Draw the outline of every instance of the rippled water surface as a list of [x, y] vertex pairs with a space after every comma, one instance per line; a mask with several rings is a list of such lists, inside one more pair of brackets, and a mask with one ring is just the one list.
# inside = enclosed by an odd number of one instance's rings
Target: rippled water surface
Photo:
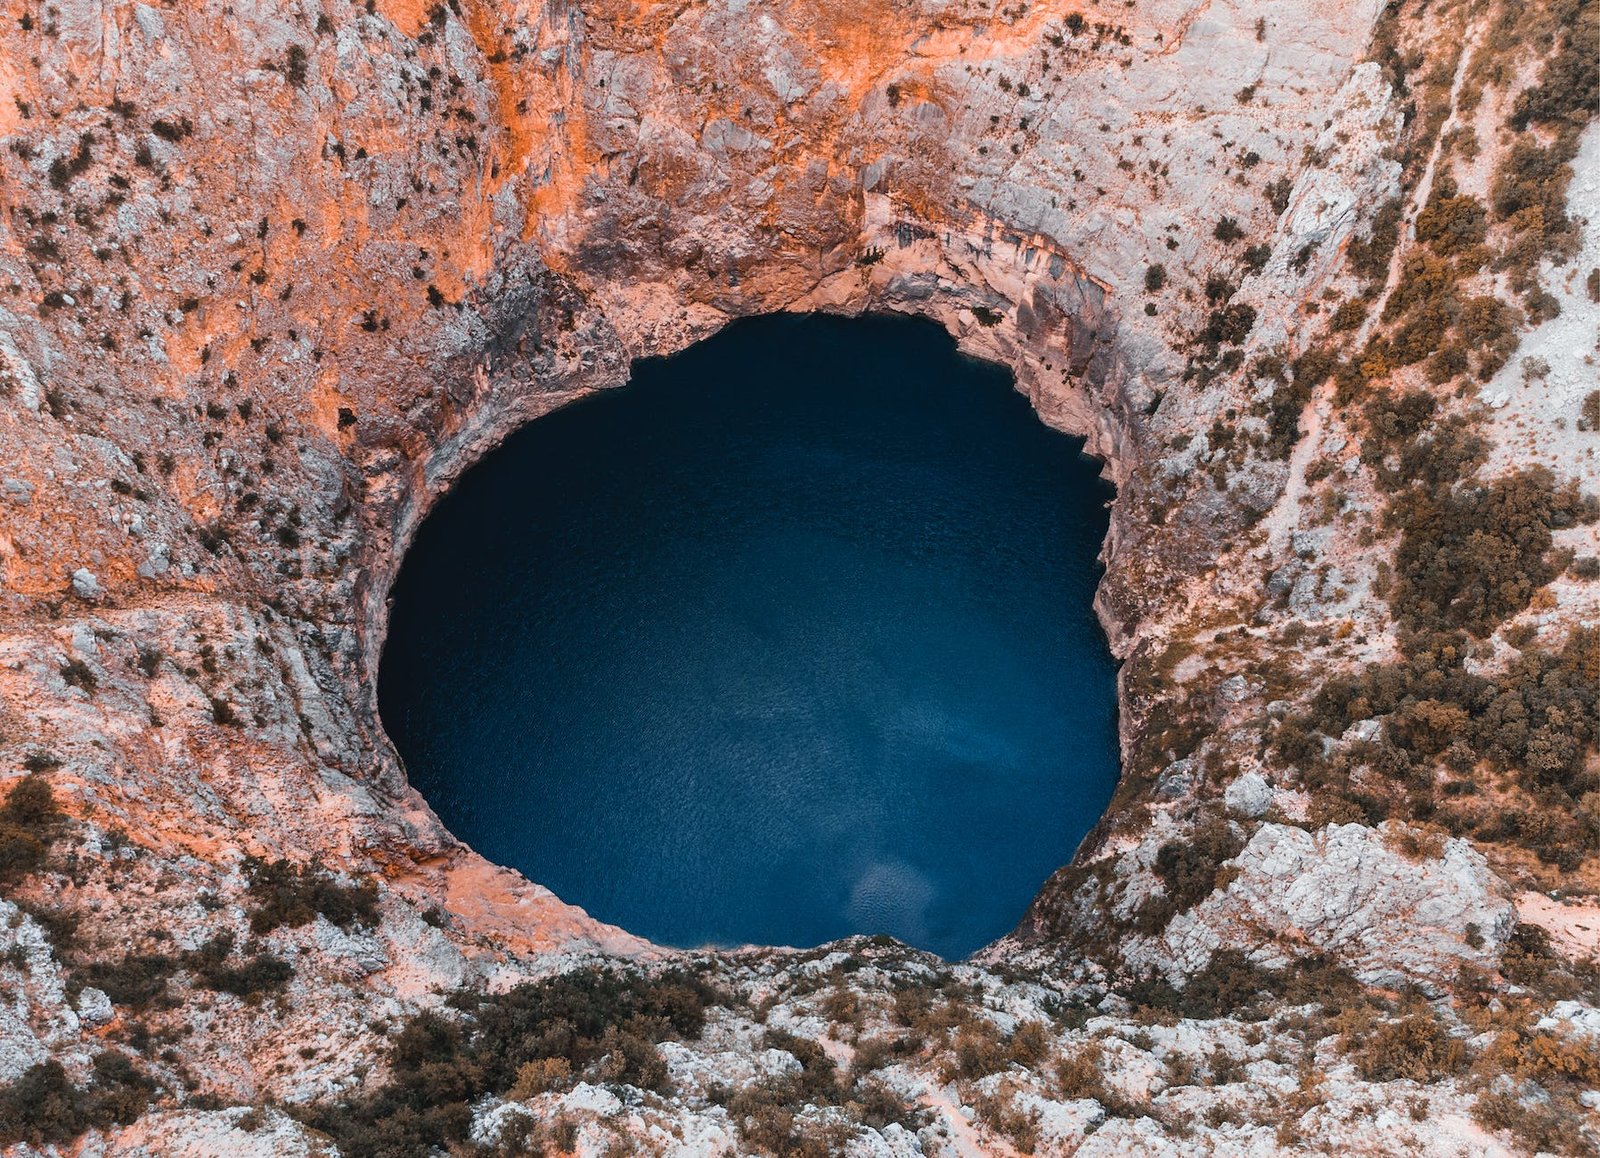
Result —
[[1108, 802], [1116, 777], [1113, 666], [1090, 608], [1109, 492], [1073, 440], [1045, 429], [1000, 369], [961, 358], [940, 329], [910, 320], [776, 316], [737, 324], [674, 359], [639, 364], [631, 384], [531, 423], [465, 476], [424, 525], [400, 575], [380, 685], [383, 717], [415, 784], [458, 836], [603, 919], [672, 946], [750, 942], [808, 946], [848, 933], [883, 933], [954, 958], [1012, 929], [1046, 876], [1066, 861]]

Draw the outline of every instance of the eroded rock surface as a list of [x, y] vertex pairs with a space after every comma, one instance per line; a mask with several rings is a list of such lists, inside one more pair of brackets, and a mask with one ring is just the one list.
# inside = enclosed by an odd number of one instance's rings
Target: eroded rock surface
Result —
[[[1537, 532], [1502, 536], [1509, 580], [1462, 550], [1425, 574], [1407, 478], [1462, 497], [1427, 542], [1444, 543], [1479, 489], [1535, 463], [1585, 483], [1600, 244], [1586, 3], [1406, 6], [1146, 0], [1120, 7], [962, 3], [420, 4], [410, 0], [216, 8], [63, 0], [6, 8], [0, 52], [0, 647], [0, 774], [48, 780], [63, 817], [26, 817], [0, 903], [0, 1077], [118, 1095], [7, 1137], [133, 1153], [317, 1153], [311, 1122], [364, 1153], [342, 1121], [312, 1112], [385, 1087], [402, 1027], [452, 989], [482, 994], [619, 958], [653, 970], [682, 963], [461, 847], [411, 789], [378, 724], [372, 687], [389, 583], [416, 524], [457, 474], [522, 422], [626, 379], [631, 359], [676, 351], [734, 317], [771, 310], [903, 310], [939, 320], [969, 352], [1007, 364], [1044, 422], [1086, 436], [1118, 488], [1098, 605], [1122, 669], [1124, 783], [1104, 822], [1012, 936], [955, 970], [911, 958], [862, 967], [873, 947], [694, 959], [730, 996], [700, 1038], [650, 1043], [668, 1075], [642, 1078], [617, 1038], [575, 1070], [488, 1083], [439, 1128], [461, 1143], [503, 1148], [507, 1129], [596, 1154], [624, 1135], [667, 1152], [771, 1151], [782, 1137], [866, 1153], [1275, 1151], [1309, 1144], [1447, 1153], [1593, 1144], [1594, 1058], [1571, 1043], [1596, 1001], [1556, 888], [1596, 885], [1587, 784], [1595, 673], [1578, 626], [1600, 615], [1592, 513], [1577, 498], [1500, 503]], [[1288, 978], [1314, 965], [1369, 1023], [1340, 1022]], [[278, 860], [318, 867], [300, 912], [262, 883]], [[845, 1068], [872, 1035], [902, 1042], [838, 1086], [814, 1052]], [[755, 1065], [787, 1092], [758, 1105], [727, 1100]], [[949, 1015], [883, 1005], [914, 977]], [[1382, 669], [1388, 682], [1318, 699], [1329, 680]], [[1530, 688], [1570, 690], [1554, 716]], [[1422, 650], [1444, 677], [1397, 665]], [[1391, 398], [1431, 398], [1424, 423]], [[1539, 1029], [1556, 996], [1576, 1007]]]

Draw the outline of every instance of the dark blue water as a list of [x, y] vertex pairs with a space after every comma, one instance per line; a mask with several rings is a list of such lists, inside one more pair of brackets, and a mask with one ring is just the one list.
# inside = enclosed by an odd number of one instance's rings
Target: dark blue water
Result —
[[885, 933], [952, 958], [1011, 930], [1046, 877], [1066, 861], [1107, 804], [1117, 776], [1113, 665], [1090, 607], [1109, 492], [1075, 440], [1045, 429], [1001, 369], [962, 358], [939, 328], [908, 320], [775, 316], [739, 323], [674, 359], [638, 364], [632, 384], [533, 422], [465, 476], [422, 527], [399, 579], [379, 689], [383, 718], [418, 788], [457, 835], [602, 919], [671, 946], [751, 942], [808, 946], [851, 933]]

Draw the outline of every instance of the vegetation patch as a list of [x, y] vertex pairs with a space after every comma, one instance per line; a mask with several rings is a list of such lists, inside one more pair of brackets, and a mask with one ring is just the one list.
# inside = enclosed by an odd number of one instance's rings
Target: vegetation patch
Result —
[[36, 1146], [67, 1144], [88, 1130], [129, 1123], [138, 1118], [147, 1108], [156, 1090], [155, 1083], [118, 1050], [109, 1050], [96, 1055], [88, 1081], [81, 1086], [73, 1082], [60, 1062], [52, 1059], [31, 1066], [15, 1081], [0, 1087], [0, 1144], [26, 1143]]
[[377, 888], [369, 883], [342, 885], [318, 864], [296, 865], [284, 859], [271, 862], [249, 857], [246, 862], [247, 892], [255, 906], [250, 915], [250, 930], [260, 936], [283, 926], [298, 927], [308, 924], [319, 914], [343, 929], [358, 926], [374, 927], [379, 921]]
[[548, 1089], [575, 1079], [635, 1085], [660, 1092], [670, 1089], [665, 1065], [655, 1047], [661, 1040], [698, 1038], [704, 1026], [706, 1008], [720, 996], [687, 973], [674, 972], [654, 977], [627, 971], [592, 968], [517, 986], [501, 995], [458, 994], [454, 1000], [458, 1017], [426, 1011], [413, 1017], [395, 1037], [389, 1054], [389, 1080], [344, 1102], [320, 1104], [298, 1111], [309, 1124], [331, 1135], [350, 1158], [423, 1153], [464, 1143], [471, 1120], [471, 1104], [487, 1094], [506, 1094], [520, 1083], [525, 1093], [532, 1081]]
[[14, 783], [0, 808], [0, 885], [11, 885], [43, 865], [51, 843], [59, 833], [64, 818], [56, 804], [53, 790], [45, 776], [39, 771], [32, 771]]

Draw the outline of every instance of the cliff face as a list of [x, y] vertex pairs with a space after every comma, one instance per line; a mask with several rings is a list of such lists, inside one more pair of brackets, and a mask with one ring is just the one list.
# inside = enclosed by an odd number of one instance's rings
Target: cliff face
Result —
[[[1554, 40], [1487, 54], [1506, 17], [1453, 7], [1380, 19], [1379, 3], [1144, 3], [1084, 9], [974, 3], [414, 4], [185, 7], [69, 1], [39, 8], [6, 8], [0, 125], [0, 748], [7, 770], [46, 774], [68, 819], [46, 866], [16, 882], [14, 915], [0, 1081], [54, 1055], [76, 1076], [108, 1035], [155, 1068], [171, 1115], [129, 1128], [156, 1152], [204, 1118], [180, 1109], [196, 1090], [222, 1102], [313, 1099], [355, 1088], [385, 1056], [384, 1032], [444, 987], [496, 988], [601, 954], [652, 962], [664, 955], [460, 847], [410, 788], [377, 720], [373, 684], [389, 585], [410, 534], [451, 480], [519, 424], [626, 378], [631, 359], [677, 351], [734, 317], [773, 310], [898, 310], [936, 318], [972, 353], [1007, 364], [1045, 422], [1087, 436], [1118, 488], [1099, 606], [1123, 672], [1125, 782], [1103, 825], [986, 964], [1101, 987], [1126, 971], [1179, 987], [1230, 952], [1270, 970], [1313, 955], [1365, 983], [1444, 993], [1464, 969], [1494, 970], [1516, 922], [1506, 883], [1470, 840], [1376, 823], [1267, 739], [1326, 675], [1391, 661], [1401, 635], [1376, 583], [1391, 536], [1351, 400], [1294, 363], [1331, 334], [1373, 390], [1453, 382], [1383, 377], [1353, 344], [1383, 330], [1443, 166], [1486, 197], [1496, 159], [1514, 146], [1493, 133], [1573, 13], [1556, 12]], [[164, 1060], [129, 1027], [166, 1024], [86, 963], [162, 956], [181, 975], [224, 927], [257, 957], [295, 953], [294, 980], [270, 1006], [183, 990], [187, 1033]], [[371, 920], [286, 922], [244, 945], [267, 887], [251, 857], [317, 863], [376, 890]], [[1230, 866], [1181, 904], [1175, 843]], [[758, 958], [709, 964], [740, 992], [787, 992]], [[1557, 583], [1542, 626], [1563, 629], [1593, 598]], [[1535, 259], [1535, 276], [1582, 318], [1585, 294]], [[1576, 412], [1581, 352], [1546, 369]], [[1376, 259], [1374, 218], [1392, 202], [1407, 224]], [[74, 946], [49, 933], [52, 908], [83, 914]], [[1564, 441], [1531, 446], [1569, 476], [1582, 468]], [[1326, 326], [1338, 302], [1360, 298], [1372, 316]], [[757, 1048], [748, 1025], [727, 1030], [726, 1057]], [[1065, 1147], [1093, 1127], [1050, 1114]], [[1379, 267], [1362, 297], [1351, 245]], [[1459, 130], [1476, 124], [1483, 142], [1467, 158]]]

